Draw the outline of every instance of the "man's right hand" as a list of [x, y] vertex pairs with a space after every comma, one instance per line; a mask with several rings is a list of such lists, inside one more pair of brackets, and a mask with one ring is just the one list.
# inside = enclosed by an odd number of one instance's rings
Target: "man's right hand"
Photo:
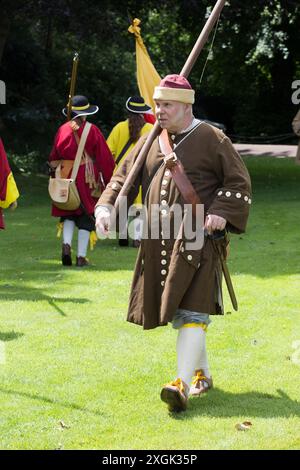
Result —
[[95, 223], [97, 236], [100, 238], [107, 237], [109, 233], [110, 227], [110, 212], [108, 208], [104, 206], [98, 206], [95, 211], [96, 222]]

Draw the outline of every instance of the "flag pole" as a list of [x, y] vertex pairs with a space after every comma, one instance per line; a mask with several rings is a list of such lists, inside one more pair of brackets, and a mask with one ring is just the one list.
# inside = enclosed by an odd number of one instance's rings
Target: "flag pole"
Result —
[[[215, 5], [206, 23], [180, 73], [180, 74], [186, 78], [188, 77], [199, 55], [207, 41], [208, 37], [220, 15], [221, 12], [225, 4], [226, 0], [218, 0]], [[114, 204], [116, 214], [119, 209], [121, 198], [127, 196], [137, 177], [154, 140], [160, 134], [161, 129], [157, 120], [154, 126], [148, 136], [130, 172], [127, 177], [125, 182]]]

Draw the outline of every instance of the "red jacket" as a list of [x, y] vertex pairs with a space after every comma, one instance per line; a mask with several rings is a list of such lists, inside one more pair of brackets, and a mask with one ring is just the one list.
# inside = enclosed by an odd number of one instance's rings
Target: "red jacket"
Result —
[[[0, 141], [0, 198], [1, 200], [5, 200], [6, 196], [7, 186], [7, 179], [11, 171], [9, 165], [3, 144], [1, 138]], [[0, 229], [4, 229], [4, 222], [3, 217], [2, 210], [0, 207]]]
[[[115, 164], [111, 153], [101, 132], [98, 127], [92, 124], [87, 139], [85, 146], [85, 150], [92, 159], [93, 163], [95, 178], [97, 182], [101, 172], [105, 185], [109, 182], [112, 175]], [[75, 160], [77, 150], [78, 146], [72, 129], [68, 121], [59, 128], [55, 138], [53, 147], [49, 159], [50, 162], [56, 160]], [[95, 205], [99, 197], [94, 198], [91, 194], [93, 190], [89, 188], [89, 186], [85, 181], [85, 164], [81, 164], [76, 179], [76, 185], [78, 189], [82, 203], [89, 214], [93, 214]], [[79, 215], [83, 213], [81, 208], [73, 211], [61, 210], [52, 205], [52, 216], [57, 217], [71, 215]], [[83, 123], [77, 132], [80, 138], [84, 128], [85, 123]], [[70, 177], [71, 172], [65, 177]]]

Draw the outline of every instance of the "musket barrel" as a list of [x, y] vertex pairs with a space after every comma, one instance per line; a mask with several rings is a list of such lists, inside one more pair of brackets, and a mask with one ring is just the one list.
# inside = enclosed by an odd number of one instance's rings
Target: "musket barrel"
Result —
[[73, 97], [75, 92], [75, 88], [77, 76], [77, 72], [78, 66], [79, 56], [77, 52], [75, 52], [73, 59], [72, 71], [71, 78], [70, 88], [68, 100], [67, 111], [67, 119], [71, 121], [71, 117], [72, 99]]
[[207, 41], [209, 35], [218, 19], [226, 1], [227, 0], [218, 0], [210, 15], [191, 52], [185, 64], [180, 73], [180, 74], [186, 78], [188, 77], [198, 57], [204, 46]]
[[[224, 6], [226, 0], [218, 0], [210, 15], [191, 52], [185, 64], [180, 73], [187, 78], [191, 71], [193, 66], [205, 44], [209, 35], [213, 28]], [[121, 190], [116, 200], [114, 205], [116, 213], [118, 212], [121, 197], [127, 196], [127, 195], [135, 180], [143, 164], [149, 150], [153, 142], [161, 130], [157, 121], [152, 130], [148, 136]]]

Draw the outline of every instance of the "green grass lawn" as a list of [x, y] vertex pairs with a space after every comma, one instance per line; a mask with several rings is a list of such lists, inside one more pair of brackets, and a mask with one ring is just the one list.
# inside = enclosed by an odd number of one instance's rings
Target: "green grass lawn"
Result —
[[[239, 303], [239, 312], [233, 312], [225, 292], [226, 316], [214, 317], [207, 336], [209, 357], [215, 387], [208, 395], [191, 399], [186, 413], [168, 414], [165, 404], [159, 398], [161, 386], [176, 375], [175, 332], [170, 326], [146, 332], [139, 327], [126, 322], [127, 303], [136, 253], [134, 248], [121, 248], [112, 240], [99, 242], [89, 257], [94, 264], [90, 269], [63, 268], [60, 263], [60, 242], [56, 237], [56, 220], [51, 218], [45, 177], [22, 176], [17, 179], [22, 195], [15, 213], [6, 212], [7, 229], [0, 234], [0, 449], [300, 449], [300, 170], [291, 159], [246, 157], [246, 163], [252, 176], [254, 197], [247, 235], [232, 237], [230, 267]], [[250, 420], [253, 426], [247, 431], [237, 431], [235, 424]]]

